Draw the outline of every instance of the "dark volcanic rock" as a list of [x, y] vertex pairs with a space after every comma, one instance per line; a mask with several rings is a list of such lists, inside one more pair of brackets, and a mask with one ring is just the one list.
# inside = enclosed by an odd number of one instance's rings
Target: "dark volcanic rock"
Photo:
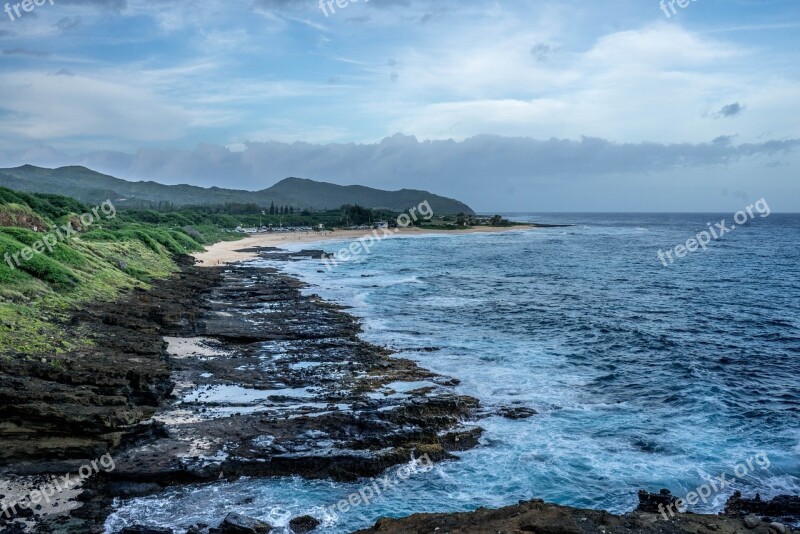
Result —
[[223, 521], [219, 528], [221, 534], [264, 534], [268, 533], [272, 530], [272, 526], [267, 523], [235, 513], [230, 513]]
[[183, 271], [169, 281], [156, 283], [152, 292], [134, 290], [121, 302], [100, 303], [74, 313], [69, 328], [94, 340], [91, 347], [63, 357], [58, 364], [0, 359], [0, 465], [13, 465], [14, 474], [68, 473], [111, 450], [116, 469], [96, 475], [77, 499], [82, 505], [68, 514], [36, 518], [43, 531], [101, 532], [113, 497], [129, 498], [158, 492], [168, 485], [235, 477], [295, 475], [351, 481], [380, 474], [387, 468], [426, 456], [431, 462], [452, 459], [455, 452], [476, 446], [482, 429], [463, 424], [475, 416], [478, 400], [458, 395], [452, 390], [457, 381], [427, 371], [409, 360], [392, 357], [391, 351], [360, 340], [360, 323], [340, 307], [301, 293], [302, 282], [271, 269], [248, 266], [197, 268], [183, 262]]
[[709, 515], [681, 514], [666, 520], [659, 514], [635, 512], [620, 516], [597, 510], [585, 510], [544, 503], [538, 499], [499, 509], [489, 509], [481, 508], [473, 512], [444, 514], [418, 514], [402, 519], [381, 519], [371, 528], [362, 530], [355, 534], [402, 534], [419, 533], [484, 534], [529, 532], [539, 534], [739, 534], [751, 533], [772, 534], [766, 523], [760, 524], [753, 530], [748, 529], [739, 518]]
[[650, 493], [644, 490], [640, 490], [638, 494], [639, 503], [636, 510], [638, 511], [652, 513], [660, 513], [668, 509], [674, 505], [678, 498], [672, 495], [669, 489], [661, 489], [659, 493]]
[[146, 441], [117, 455], [116, 478], [167, 483], [209, 480], [239, 475], [258, 476], [297, 475], [350, 481], [379, 474], [387, 468], [426, 454], [433, 461], [453, 458], [451, 452], [474, 447], [482, 430], [463, 428], [462, 421], [472, 418], [478, 404], [475, 399], [454, 394], [448, 378], [433, 374], [409, 360], [392, 357], [390, 351], [359, 340], [360, 324], [339, 307], [300, 293], [303, 283], [271, 269], [244, 266], [219, 269], [220, 280], [203, 295], [194, 328], [177, 337], [168, 337], [170, 360], [176, 382], [175, 400], [154, 416], [164, 424], [164, 438]]
[[320, 525], [320, 521], [313, 517], [307, 515], [295, 518], [290, 521], [289, 525], [294, 534], [306, 534], [314, 530]]
[[538, 414], [536, 410], [526, 407], [503, 407], [497, 412], [503, 417], [514, 420], [526, 419]]
[[786, 495], [778, 496], [771, 500], [767, 501], [762, 500], [758, 494], [752, 499], [743, 498], [741, 492], [737, 491], [727, 500], [724, 513], [731, 516], [742, 517], [750, 514], [754, 514], [760, 517], [769, 518], [769, 520], [776, 519], [786, 522], [796, 523], [800, 522], [800, 496], [792, 496]]
[[[13, 465], [16, 473], [68, 472], [120, 445], [124, 438], [148, 430], [139, 423], [150, 418], [173, 387], [169, 366], [164, 355], [163, 333], [192, 325], [197, 291], [212, 284], [219, 274], [210, 270], [174, 280], [156, 282], [152, 292], [134, 290], [123, 302], [96, 303], [76, 312], [64, 331], [77, 337], [90, 339], [95, 344], [72, 353], [48, 356], [46, 362], [15, 358], [0, 358], [0, 463], [0, 467]], [[183, 259], [182, 264], [188, 268], [189, 260]]]
[[113, 481], [108, 484], [107, 490], [108, 496], [115, 497], [128, 498], [145, 496], [160, 492], [163, 488], [159, 485], [154, 483], [140, 483]]
[[131, 527], [127, 527], [121, 530], [118, 534], [172, 534], [174, 530], [170, 529], [153, 527], [141, 526], [133, 526]]

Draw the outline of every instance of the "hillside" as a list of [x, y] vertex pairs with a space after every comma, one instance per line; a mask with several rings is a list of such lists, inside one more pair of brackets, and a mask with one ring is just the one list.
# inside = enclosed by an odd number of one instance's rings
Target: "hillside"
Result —
[[152, 181], [140, 182], [130, 182], [78, 166], [50, 169], [27, 165], [15, 168], [0, 169], [0, 185], [19, 191], [67, 195], [87, 203], [98, 203], [110, 198], [119, 207], [131, 206], [142, 207], [168, 201], [176, 206], [195, 205], [214, 205], [230, 203], [254, 203], [267, 208], [271, 203], [303, 209], [334, 209], [346, 204], [358, 204], [365, 207], [402, 212], [427, 200], [436, 214], [474, 213], [472, 209], [462, 202], [423, 191], [404, 189], [397, 191], [387, 191], [361, 186], [344, 186], [298, 178], [287, 178], [269, 188], [255, 192], [214, 187], [206, 188], [189, 185], [164, 185]]
[[118, 294], [136, 287], [144, 287], [153, 280], [165, 278], [176, 270], [175, 257], [199, 250], [205, 245], [224, 239], [239, 239], [239, 234], [227, 232], [218, 223], [225, 223], [225, 216], [188, 213], [194, 220], [181, 213], [164, 214], [154, 223], [144, 220], [148, 213], [131, 211], [118, 214], [111, 204], [104, 204], [95, 208], [70, 198], [48, 194], [27, 194], [0, 187], [0, 348], [0, 360], [16, 353], [27, 357], [41, 352], [49, 354], [67, 351], [83, 341], [80, 335], [66, 334], [59, 324], [65, 310], [89, 302], [113, 300]]

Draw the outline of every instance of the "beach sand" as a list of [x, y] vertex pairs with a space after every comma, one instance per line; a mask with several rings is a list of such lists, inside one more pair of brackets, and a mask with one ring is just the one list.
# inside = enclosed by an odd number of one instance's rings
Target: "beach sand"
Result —
[[[252, 235], [240, 240], [219, 242], [208, 247], [204, 252], [196, 253], [193, 256], [201, 267], [208, 267], [233, 263], [258, 257], [255, 252], [243, 252], [239, 250], [255, 247], [278, 247], [301, 243], [312, 243], [347, 239], [356, 240], [371, 234], [371, 230], [336, 230], [319, 232], [280, 232]], [[397, 230], [391, 228], [392, 236], [427, 235], [463, 235], [467, 234], [531, 230], [533, 226], [525, 226], [507, 227], [478, 227], [462, 230], [433, 230], [410, 227]], [[382, 231], [378, 229], [378, 235], [382, 235]]]

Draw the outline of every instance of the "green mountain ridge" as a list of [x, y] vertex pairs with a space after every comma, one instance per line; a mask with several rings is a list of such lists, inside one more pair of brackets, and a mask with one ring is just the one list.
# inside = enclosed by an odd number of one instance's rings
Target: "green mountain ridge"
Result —
[[287, 205], [302, 209], [335, 209], [345, 204], [356, 204], [369, 208], [402, 212], [427, 200], [435, 214], [475, 213], [469, 206], [457, 200], [420, 190], [402, 189], [398, 191], [386, 191], [358, 185], [344, 186], [301, 178], [287, 178], [266, 189], [255, 191], [236, 190], [217, 187], [205, 188], [186, 184], [176, 185], [166, 185], [151, 181], [132, 182], [97, 172], [82, 166], [70, 166], [51, 169], [28, 165], [19, 167], [0, 169], [0, 185], [19, 191], [65, 195], [90, 204], [96, 204], [110, 198], [117, 206], [147, 207], [165, 202], [178, 206], [197, 205], [211, 205], [233, 203], [253, 203], [267, 208], [273, 203], [279, 206]]

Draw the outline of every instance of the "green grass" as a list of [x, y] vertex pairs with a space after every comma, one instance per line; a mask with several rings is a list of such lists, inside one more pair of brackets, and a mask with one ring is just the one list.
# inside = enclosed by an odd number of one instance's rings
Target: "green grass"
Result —
[[[45, 234], [22, 228], [0, 227], [0, 356], [29, 358], [55, 357], [91, 343], [87, 335], [69, 330], [66, 323], [72, 310], [100, 301], [115, 301], [124, 292], [135, 287], [148, 287], [148, 282], [170, 276], [177, 268], [173, 255], [200, 249], [201, 245], [179, 230], [157, 229], [142, 225], [134, 229], [113, 231], [96, 230], [78, 238], [60, 242], [25, 261], [20, 254], [23, 250], [41, 241]], [[11, 259], [13, 267], [3, 258], [6, 252], [17, 255], [19, 266]]]
[[[27, 194], [0, 188], [0, 358], [45, 358], [55, 366], [59, 361], [52, 358], [92, 344], [89, 332], [76, 332], [68, 326], [69, 317], [77, 309], [100, 302], [114, 302], [135, 287], [148, 288], [152, 281], [169, 277], [177, 270], [175, 256], [203, 250], [203, 246], [219, 241], [240, 239], [242, 235], [229, 230], [240, 223], [239, 219], [222, 213], [205, 213], [189, 210], [171, 213], [150, 211], [120, 212], [113, 218], [101, 218], [83, 232], [76, 233], [74, 238], [61, 239], [54, 229], [88, 212], [90, 208], [75, 200], [54, 195]], [[25, 260], [21, 253], [28, 248], [41, 250]], [[10, 266], [4, 257], [7, 252], [10, 258]]]

